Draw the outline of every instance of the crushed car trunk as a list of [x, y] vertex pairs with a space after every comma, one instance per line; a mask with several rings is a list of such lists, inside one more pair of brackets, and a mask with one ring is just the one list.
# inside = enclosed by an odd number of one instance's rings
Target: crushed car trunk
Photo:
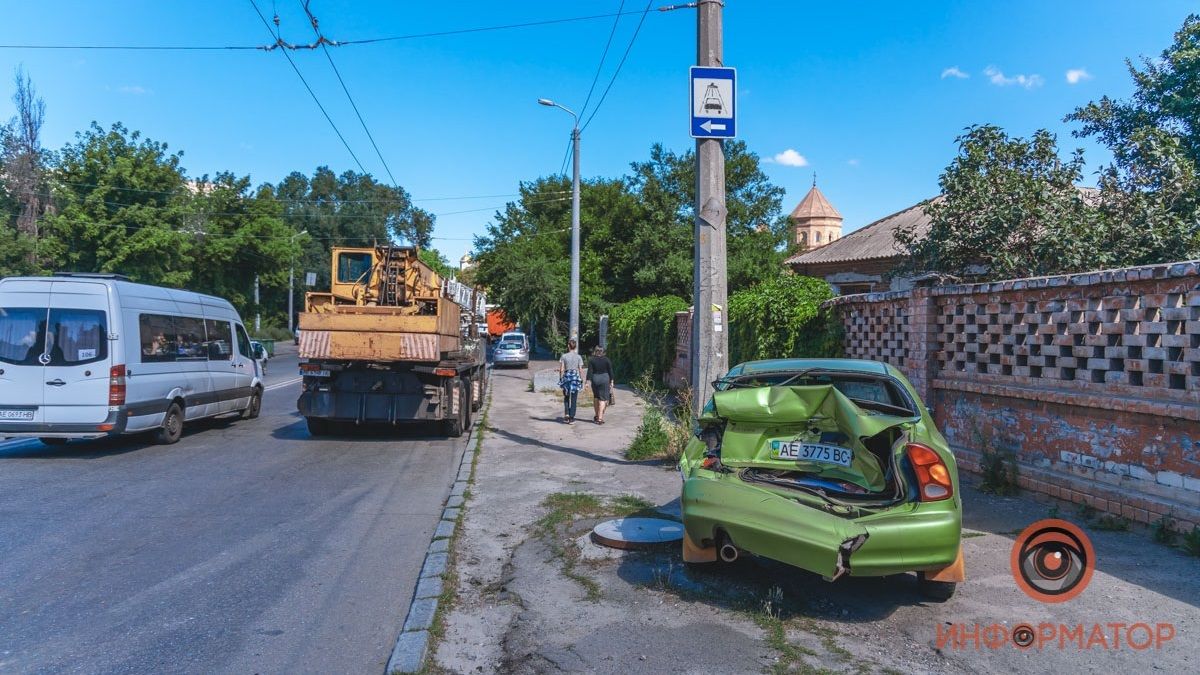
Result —
[[[685, 526], [694, 545], [719, 544], [726, 539], [738, 548], [815, 572], [831, 580], [853, 572], [855, 554], [874, 534], [858, 518], [875, 513], [875, 507], [894, 506], [906, 500], [908, 491], [898, 473], [895, 457], [907, 439], [906, 429], [915, 419], [861, 408], [832, 385], [735, 388], [717, 392], [700, 419], [701, 437], [708, 445], [703, 480], [685, 480], [682, 496]], [[894, 549], [893, 534], [886, 526], [880, 532], [879, 549]]]

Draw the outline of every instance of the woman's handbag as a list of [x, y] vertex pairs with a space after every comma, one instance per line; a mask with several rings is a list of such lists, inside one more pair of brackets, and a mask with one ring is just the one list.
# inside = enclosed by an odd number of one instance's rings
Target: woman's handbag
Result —
[[615, 392], [613, 388], [611, 388], [612, 385], [610, 384], [610, 393], [608, 403], [610, 406], [615, 404]]

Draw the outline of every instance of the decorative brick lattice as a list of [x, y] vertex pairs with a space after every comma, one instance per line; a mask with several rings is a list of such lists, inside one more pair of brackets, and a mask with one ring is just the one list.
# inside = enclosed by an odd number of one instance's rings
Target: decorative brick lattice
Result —
[[847, 357], [883, 361], [898, 367], [905, 367], [909, 354], [910, 337], [908, 298], [855, 305], [844, 314], [846, 332], [844, 345]]
[[1200, 392], [1200, 291], [1138, 294], [1134, 288], [1098, 285], [1077, 289], [1061, 289], [966, 295], [942, 295], [936, 298], [936, 365], [940, 377], [963, 378], [988, 375], [987, 380], [1027, 385], [1039, 380], [1044, 384], [1071, 382], [1073, 388], [1091, 389], [1090, 385]]

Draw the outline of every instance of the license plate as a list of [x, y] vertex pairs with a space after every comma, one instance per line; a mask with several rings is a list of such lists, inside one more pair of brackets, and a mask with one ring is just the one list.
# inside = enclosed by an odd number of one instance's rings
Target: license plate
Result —
[[852, 450], [843, 447], [821, 444], [804, 443], [796, 441], [773, 441], [772, 446], [778, 459], [797, 461], [809, 461], [839, 465], [845, 467], [850, 467], [853, 454]]
[[300, 373], [302, 376], [321, 377], [330, 377], [331, 373], [329, 370], [319, 370], [315, 371], [311, 370], [301, 370]]
[[0, 410], [0, 420], [7, 420], [30, 421], [34, 420], [34, 410]]

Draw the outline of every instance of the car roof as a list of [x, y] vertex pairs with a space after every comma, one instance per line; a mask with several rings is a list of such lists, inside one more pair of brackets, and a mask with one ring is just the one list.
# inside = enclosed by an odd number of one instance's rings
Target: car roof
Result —
[[730, 369], [728, 375], [733, 376], [758, 373], [798, 371], [808, 369], [822, 369], [860, 372], [866, 374], [890, 374], [886, 363], [877, 361], [858, 359], [810, 359], [793, 358], [789, 359], [774, 359], [750, 361], [739, 364]]

